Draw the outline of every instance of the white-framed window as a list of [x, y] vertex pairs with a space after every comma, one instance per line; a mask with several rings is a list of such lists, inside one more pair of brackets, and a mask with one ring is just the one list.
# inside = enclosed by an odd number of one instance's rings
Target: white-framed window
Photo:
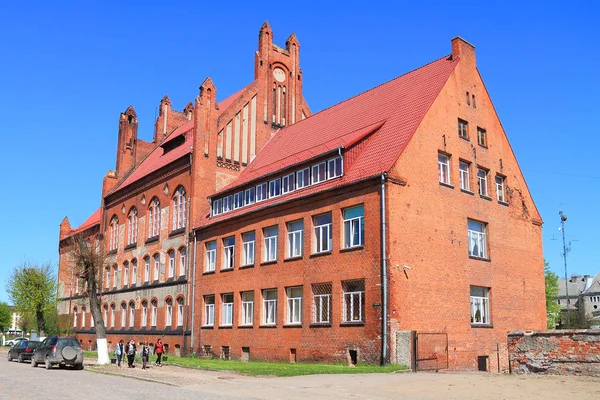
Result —
[[468, 232], [469, 254], [471, 256], [481, 258], [487, 258], [487, 249], [486, 228], [486, 224], [478, 221], [468, 219]]
[[233, 307], [234, 295], [231, 293], [227, 294], [222, 294], [221, 318], [221, 326], [231, 326], [233, 321]]
[[[108, 289], [110, 288], [110, 270], [111, 269], [107, 268], [105, 270], [105, 288]], [[106, 318], [105, 319], [106, 321]]]
[[267, 290], [263, 290], [263, 303], [262, 324], [267, 325], [276, 325], [277, 305], [277, 289], [269, 289]]
[[106, 305], [104, 305], [103, 310], [103, 318], [106, 323], [107, 327], [110, 327], [108, 317], [108, 306]]
[[153, 300], [151, 303], [151, 327], [156, 327], [157, 321], [157, 300]]
[[484, 169], [480, 168], [478, 168], [478, 174], [479, 190], [479, 194], [482, 196], [488, 196], [488, 182], [487, 184], [488, 176], [488, 171]]
[[287, 258], [297, 257], [301, 257], [303, 254], [303, 233], [304, 235], [303, 226], [303, 220], [299, 220], [287, 223]]
[[127, 286], [129, 282], [129, 263], [126, 261], [123, 265], [123, 280], [122, 284], [123, 286]]
[[255, 260], [255, 231], [251, 232], [245, 233], [242, 236], [242, 242], [243, 246], [242, 251], [242, 266], [246, 266], [253, 265]]
[[347, 208], [343, 210], [344, 243], [343, 241], [344, 248], [350, 248], [364, 245], [364, 205], [359, 205], [353, 207]]
[[118, 275], [118, 268], [116, 264], [113, 267], [113, 288], [115, 288], [117, 287]]
[[245, 190], [244, 193], [244, 205], [249, 205], [255, 203], [256, 199], [255, 195], [256, 191], [254, 187], [252, 187], [250, 188]]
[[144, 282], [146, 282], [146, 283], [150, 281], [150, 257], [145, 257], [144, 260]]
[[143, 302], [142, 303], [142, 314], [141, 325], [144, 329], [147, 325], [148, 313], [148, 305], [146, 301], [145, 301]]
[[286, 324], [302, 324], [302, 303], [303, 295], [301, 286], [296, 287], [291, 287], [286, 289], [287, 299], [287, 310]]
[[215, 271], [216, 267], [216, 241], [211, 241], [206, 243], [206, 255], [205, 268], [205, 272], [210, 272]]
[[230, 269], [234, 269], [235, 247], [235, 237], [231, 236], [223, 239], [223, 261], [222, 268], [223, 270]]
[[121, 328], [125, 328], [126, 326], [127, 308], [127, 307], [126, 303], [122, 303], [121, 308]]
[[442, 183], [450, 185], [450, 156], [442, 153], [438, 153], [438, 161], [439, 175], [439, 179], [440, 183]]
[[75, 307], [73, 310], [73, 327], [76, 328], [77, 328], [78, 318], [78, 309]]
[[110, 250], [116, 250], [118, 247], [118, 219], [115, 215], [111, 220], [110, 225]]
[[489, 288], [476, 286], [470, 286], [470, 292], [471, 324], [478, 325], [490, 324], [489, 297]]
[[343, 322], [347, 323], [360, 322], [364, 322], [364, 294], [365, 296], [364, 287], [364, 280], [356, 280], [352, 281], [348, 281], [342, 282], [343, 298]]
[[137, 210], [134, 206], [130, 211], [128, 215], [127, 228], [127, 245], [131, 245], [137, 243], [138, 227], [138, 221]]
[[282, 177], [282, 194], [288, 193], [294, 191], [295, 186], [294, 183], [294, 178], [295, 174], [291, 173]]
[[310, 168], [305, 168], [296, 172], [296, 188], [299, 189], [306, 187], [310, 185]]
[[137, 283], [137, 259], [133, 259], [131, 262], [131, 283], [132, 285], [136, 285]]
[[324, 283], [322, 284], [316, 284], [312, 285], [313, 299], [312, 322], [316, 324], [322, 324], [331, 323], [331, 305], [332, 283]]
[[313, 253], [318, 253], [327, 252], [332, 250], [332, 213], [327, 213], [313, 217], [314, 232], [313, 249]]
[[154, 198], [151, 202], [148, 211], [148, 238], [152, 238], [160, 235], [160, 203], [158, 198]]
[[327, 169], [328, 179], [332, 179], [343, 175], [343, 169], [342, 158], [339, 156], [336, 157], [328, 160], [327, 163]]
[[231, 211], [233, 208], [233, 197], [234, 196], [230, 195], [223, 198], [223, 213]]
[[278, 226], [273, 226], [271, 227], [263, 229], [264, 243], [263, 250], [263, 261], [268, 262], [277, 260], [278, 236]]
[[160, 255], [155, 253], [154, 258], [153, 279], [154, 281], [158, 281], [159, 280], [160, 260]]
[[172, 325], [172, 299], [168, 298], [165, 302], [165, 323], [168, 328]]
[[184, 310], [184, 304], [183, 297], [182, 299], [181, 297], [177, 299], [177, 326], [183, 326]]
[[496, 175], [495, 180], [496, 188], [496, 192], [498, 201], [502, 202], [506, 202], [505, 193], [505, 180], [504, 176]]
[[223, 204], [221, 199], [213, 199], [212, 204], [212, 215], [218, 215], [222, 213], [223, 211]]
[[326, 166], [326, 162], [322, 162], [312, 166], [312, 184], [316, 184], [324, 181], [327, 179]]
[[207, 295], [209, 296], [204, 296], [204, 313], [203, 326], [214, 326], [214, 316], [215, 296], [213, 295]]
[[184, 276], [186, 272], [187, 255], [187, 251], [185, 247], [183, 247], [179, 249], [179, 274], [180, 276]]
[[116, 314], [116, 305], [112, 303], [110, 313], [111, 311], [110, 317], [111, 323], [111, 327], [113, 330], [115, 326]]
[[130, 302], [129, 305], [129, 327], [132, 328], [134, 327], [135, 315], [135, 304], [134, 302]]
[[267, 183], [263, 183], [256, 186], [256, 202], [263, 201], [267, 199]]
[[175, 252], [172, 250], [171, 249], [168, 253], [168, 278], [172, 278], [174, 277], [175, 269]]
[[247, 292], [241, 292], [241, 301], [242, 305], [241, 310], [241, 325], [253, 325], [254, 305], [254, 291], [249, 291]]
[[181, 186], [176, 192], [173, 198], [173, 209], [172, 230], [180, 229], [185, 227], [187, 220], [186, 216], [187, 212], [187, 202], [185, 189]]
[[277, 179], [269, 181], [268, 184], [268, 196], [269, 198], [276, 197], [281, 195], [281, 180], [282, 179], [278, 178]]
[[460, 185], [461, 189], [466, 191], [470, 191], [470, 164], [467, 162], [461, 160], [460, 162], [459, 160], [460, 181]]
[[238, 192], [233, 195], [233, 209], [237, 209], [243, 207], [243, 198], [244, 200], [243, 192]]

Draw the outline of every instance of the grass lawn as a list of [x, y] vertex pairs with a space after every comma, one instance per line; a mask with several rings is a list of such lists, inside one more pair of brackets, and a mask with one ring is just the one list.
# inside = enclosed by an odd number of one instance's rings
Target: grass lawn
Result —
[[[349, 367], [345, 364], [303, 363], [284, 363], [253, 361], [249, 362], [244, 362], [237, 360], [230, 360], [210, 359], [186, 357], [176, 357], [171, 355], [167, 355], [168, 360], [162, 363], [166, 365], [178, 365], [183, 367], [207, 370], [228, 371], [235, 371], [244, 374], [254, 376], [262, 375], [281, 376], [279, 377], [290, 376], [320, 374], [349, 374], [372, 373], [388, 373], [408, 369], [406, 366], [393, 364], [382, 367], [378, 365], [366, 364], [360, 364], [355, 367]], [[92, 351], [83, 351], [85, 357], [97, 357], [97, 353]], [[151, 362], [155, 361], [156, 357], [151, 355]], [[115, 357], [112, 352], [109, 357]]]

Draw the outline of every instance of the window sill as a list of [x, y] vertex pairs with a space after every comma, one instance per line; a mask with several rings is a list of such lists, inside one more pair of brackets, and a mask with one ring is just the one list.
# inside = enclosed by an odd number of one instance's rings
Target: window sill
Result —
[[107, 254], [107, 256], [110, 255], [117, 254], [118, 249], [112, 249], [114, 250], [110, 250]]
[[151, 243], [158, 242], [159, 240], [159, 236], [155, 236], [151, 238], [148, 238], [145, 242], [145, 244], [149, 244]]
[[459, 134], [459, 138], [468, 142], [470, 142], [470, 138], [468, 137], [460, 136]]
[[345, 248], [340, 249], [340, 253], [352, 252], [353, 251], [364, 250], [364, 245], [359, 245], [357, 246], [356, 246]]
[[233, 326], [231, 325], [226, 325], [222, 326], [219, 326], [218, 329], [233, 329]]
[[285, 257], [284, 262], [288, 262], [302, 260], [303, 256], [301, 255], [302, 256], [297, 256], [286, 258]]
[[239, 324], [238, 329], [252, 329], [255, 327], [252, 325], [240, 325]]
[[303, 325], [301, 323], [297, 323], [295, 324], [285, 324], [281, 327], [286, 328], [302, 328]]
[[210, 326], [209, 325], [205, 326], [201, 326], [200, 329], [206, 329], [206, 330], [210, 329], [210, 330], [214, 329], [214, 326]]
[[445, 187], [449, 188], [454, 189], [454, 186], [453, 185], [442, 182], [439, 182], [439, 185]]
[[483, 324], [471, 323], [471, 328], [478, 328], [489, 329], [493, 329], [493, 325], [491, 324]]
[[227, 272], [234, 271], [234, 268], [223, 268], [219, 271], [222, 273]]
[[268, 325], [260, 325], [259, 328], [272, 329], [278, 328], [276, 324], [270, 324]]
[[491, 262], [491, 259], [489, 258], [485, 258], [473, 256], [469, 255], [469, 257], [470, 259], [482, 261], [487, 262]]
[[488, 149], [488, 147], [489, 146], [485, 145], [478, 143], [478, 146], [485, 149]]
[[310, 328], [331, 328], [331, 323], [314, 323], [309, 325]]
[[314, 253], [310, 255], [310, 258], [312, 258], [324, 256], [331, 255], [333, 251], [329, 250], [327, 251], [326, 251], [318, 253]]
[[265, 261], [261, 262], [261, 264], [259, 265], [263, 266], [275, 264], [277, 264], [277, 260], [272, 260], [274, 261]]
[[492, 201], [492, 198], [486, 195], [480, 195], [480, 199], [481, 198], [485, 200]]
[[239, 267], [239, 269], [243, 269], [254, 268], [255, 265], [253, 264], [249, 264], [247, 265], [243, 265]]
[[499, 200], [498, 203], [503, 206], [509, 206], [509, 203], [502, 201]]
[[340, 323], [339, 327], [361, 327], [365, 326], [365, 323], [363, 322], [343, 322], [345, 323]]
[[124, 248], [125, 251], [129, 250], [134, 249], [137, 247], [137, 243], [132, 243], [128, 245]]
[[461, 192], [474, 196], [474, 192], [468, 190], [462, 189], [461, 188]]
[[214, 271], [207, 271], [203, 272], [203, 275], [211, 275], [216, 273], [216, 271], [212, 270]]
[[185, 233], [186, 228], [184, 227], [177, 229], [169, 233], [169, 237], [172, 237], [180, 235]]

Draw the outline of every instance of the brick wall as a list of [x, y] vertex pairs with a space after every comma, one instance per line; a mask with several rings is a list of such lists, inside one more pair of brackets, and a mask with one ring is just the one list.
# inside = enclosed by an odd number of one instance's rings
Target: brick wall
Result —
[[518, 374], [537, 373], [543, 374], [600, 376], [600, 330], [556, 330], [552, 331], [513, 331], [508, 334], [508, 345], [511, 371]]

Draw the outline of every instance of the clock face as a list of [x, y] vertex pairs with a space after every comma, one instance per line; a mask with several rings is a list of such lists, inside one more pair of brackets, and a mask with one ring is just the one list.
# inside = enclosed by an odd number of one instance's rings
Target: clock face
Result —
[[285, 79], [285, 77], [286, 75], [284, 70], [278, 67], [273, 70], [273, 75], [275, 79], [279, 82], [283, 82]]

